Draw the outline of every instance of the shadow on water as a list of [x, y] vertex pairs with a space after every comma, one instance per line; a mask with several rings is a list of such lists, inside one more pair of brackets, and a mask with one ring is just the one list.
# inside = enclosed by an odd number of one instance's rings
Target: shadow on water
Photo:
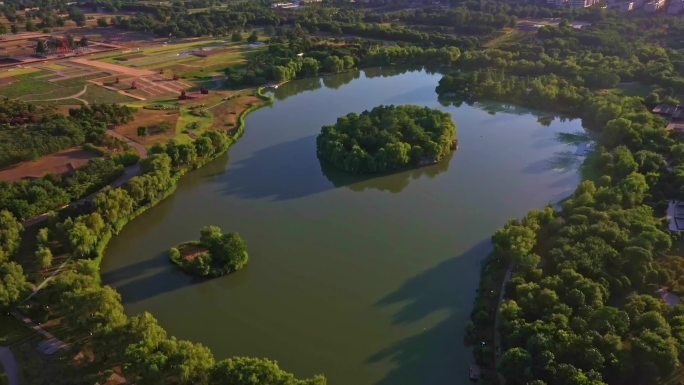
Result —
[[433, 178], [439, 174], [447, 171], [454, 153], [452, 152], [444, 159], [438, 163], [433, 165], [411, 169], [403, 171], [385, 174], [363, 175], [357, 175], [344, 172], [325, 162], [320, 162], [321, 171], [330, 182], [336, 187], [346, 187], [355, 192], [361, 192], [370, 189], [394, 193], [400, 192], [409, 185], [411, 181], [425, 176], [429, 178]]
[[300, 79], [288, 83], [284, 86], [277, 88], [274, 93], [275, 97], [279, 100], [283, 100], [295, 95], [309, 91], [317, 90], [322, 87], [321, 78], [317, 77], [312, 78], [308, 78]]
[[248, 158], [238, 161], [227, 168], [226, 177], [218, 179], [225, 184], [224, 193], [250, 199], [269, 198], [276, 200], [285, 200], [301, 198], [330, 190], [334, 188], [346, 187], [357, 192], [372, 189], [396, 193], [403, 190], [411, 180], [426, 176], [430, 178], [448, 170], [453, 153], [438, 163], [434, 165], [383, 175], [354, 175], [338, 170], [315, 159], [315, 134], [290, 141], [277, 144], [257, 151]]
[[184, 288], [191, 284], [201, 283], [203, 279], [187, 275], [180, 271], [169, 261], [167, 252], [163, 252], [153, 258], [144, 260], [110, 271], [102, 273], [102, 280], [110, 285], [114, 286], [121, 295], [125, 303], [133, 303], [145, 300], [165, 293]]
[[[435, 326], [413, 335], [377, 352], [367, 359], [368, 364], [390, 361], [395, 367], [376, 385], [394, 385], [409, 384], [440, 385], [448, 383], [461, 383], [453, 380], [461, 378], [467, 381], [468, 367], [471, 357], [468, 349], [462, 349], [464, 331], [463, 327], [468, 317], [474, 295], [473, 288], [477, 286], [478, 274], [481, 262], [491, 251], [491, 244], [489, 240], [483, 240], [467, 251], [413, 277], [396, 290], [378, 301], [375, 306], [382, 307], [395, 306], [401, 304], [401, 308], [393, 315], [393, 322], [398, 325], [418, 322], [435, 313], [447, 312], [446, 318]], [[463, 352], [463, 357], [458, 355], [459, 350]]]
[[360, 70], [351, 70], [344, 72], [340, 73], [333, 76], [326, 76], [322, 78], [323, 83], [326, 88], [333, 89], [337, 89], [344, 85], [349, 83], [354, 80], [360, 77]]
[[217, 180], [225, 184], [224, 193], [245, 198], [271, 198], [275, 200], [283, 200], [300, 198], [326, 191], [335, 187], [320, 175], [319, 163], [310, 157], [315, 157], [315, 134], [286, 142], [280, 143], [258, 150], [245, 159], [236, 162], [227, 168], [225, 177]]

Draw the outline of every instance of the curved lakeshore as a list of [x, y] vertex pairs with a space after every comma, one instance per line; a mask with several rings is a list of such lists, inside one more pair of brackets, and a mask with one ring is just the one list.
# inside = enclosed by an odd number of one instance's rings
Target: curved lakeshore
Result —
[[[564, 164], [561, 152], [573, 150], [555, 140], [555, 133], [580, 131], [580, 121], [554, 122], [543, 128], [529, 112], [491, 114], [474, 106], [441, 107], [433, 90], [440, 76], [417, 71], [386, 77], [370, 75], [374, 70], [333, 90], [311, 80], [289, 82], [274, 92], [278, 102], [247, 117], [245, 134], [229, 153], [184, 176], [175, 193], [130, 223], [111, 241], [102, 265], [103, 280], [121, 292], [128, 313], [150, 310], [171, 334], [206, 344], [220, 357], [232, 355], [266, 356], [278, 360], [282, 367], [301, 376], [324, 372], [331, 384], [468, 384], [467, 374], [470, 350], [462, 345], [463, 333], [477, 285], [480, 262], [490, 250], [489, 238], [507, 219], [566, 196], [579, 180], [571, 164]], [[315, 135], [322, 125], [332, 123], [337, 116], [382, 104], [412, 103], [450, 112], [459, 123], [461, 150], [436, 165], [376, 177], [350, 176], [322, 168], [315, 156]], [[168, 263], [166, 249], [188, 239], [206, 222], [241, 232], [250, 246], [250, 268], [231, 278], [197, 282]]]

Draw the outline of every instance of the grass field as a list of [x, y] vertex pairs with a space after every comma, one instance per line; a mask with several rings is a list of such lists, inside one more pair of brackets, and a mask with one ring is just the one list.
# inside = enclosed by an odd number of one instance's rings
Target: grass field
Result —
[[90, 83], [87, 80], [104, 76], [103, 72], [81, 77], [51, 82], [44, 75], [50, 74], [46, 71], [37, 70], [33, 72], [17, 76], [14, 83], [0, 87], [0, 95], [6, 97], [19, 99], [44, 104], [76, 104], [80, 103], [76, 99], [50, 100], [51, 99], [65, 98], [80, 93], [87, 84], [89, 88], [79, 98], [87, 101], [90, 103], [115, 103], [132, 101], [133, 99]]
[[[198, 135], [213, 127], [213, 115], [210, 113], [205, 117], [193, 115], [192, 111], [187, 108], [182, 108], [176, 125], [177, 139], [181, 142], [190, 141], [191, 137], [187, 133], [191, 133], [194, 135]], [[193, 125], [194, 123], [194, 128], [189, 128]]]
[[46, 69], [59, 70], [65, 69], [68, 67], [59, 64], [53, 63], [47, 63], [49, 64], [44, 64], [40, 67], [48, 68]]
[[129, 97], [107, 89], [96, 85], [91, 84], [85, 94], [79, 98], [86, 100], [90, 103], [125, 103], [130, 102], [136, 100], [136, 99]]
[[532, 32], [522, 31], [511, 28], [507, 28], [503, 30], [502, 35], [497, 36], [490, 40], [483, 45], [488, 48], [496, 48], [505, 45], [517, 42], [528, 36], [534, 35]]
[[24, 75], [40, 71], [40, 69], [35, 68], [31, 67], [27, 67], [25, 68], [12, 68], [8, 70], [1, 72], [0, 73], [0, 78], [13, 77], [21, 75]]
[[[226, 67], [244, 63], [248, 55], [264, 48], [250, 47], [241, 43], [234, 43], [223, 40], [211, 39], [200, 39], [187, 42], [163, 45], [138, 49], [134, 51], [113, 55], [101, 56], [100, 60], [108, 63], [112, 63], [141, 69], [170, 71], [186, 79], [205, 78], [209, 76], [221, 75]], [[209, 54], [205, 57], [196, 56], [189, 52], [201, 49], [216, 50], [214, 54]]]
[[45, 78], [39, 76], [47, 74], [44, 70], [15, 77], [16, 82], [10, 85], [4, 86], [0, 88], [0, 95], [12, 98], [20, 98], [24, 100], [40, 100], [63, 97], [74, 94], [82, 90], [88, 78], [96, 77], [100, 75], [70, 79], [57, 82], [50, 82]]

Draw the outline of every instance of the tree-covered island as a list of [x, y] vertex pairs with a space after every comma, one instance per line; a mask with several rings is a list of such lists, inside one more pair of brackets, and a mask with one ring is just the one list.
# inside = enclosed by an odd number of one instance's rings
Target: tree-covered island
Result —
[[206, 277], [218, 277], [239, 270], [245, 266], [248, 260], [248, 254], [245, 241], [236, 233], [223, 234], [220, 228], [216, 226], [205, 226], [200, 231], [200, 240], [184, 242], [169, 250], [170, 259], [183, 270], [191, 274]]
[[378, 173], [435, 163], [443, 159], [455, 146], [456, 127], [450, 114], [425, 107], [411, 105], [393, 106], [381, 106], [359, 114], [351, 113], [339, 118], [334, 125], [324, 126], [317, 139], [317, 152], [320, 159], [350, 173]]

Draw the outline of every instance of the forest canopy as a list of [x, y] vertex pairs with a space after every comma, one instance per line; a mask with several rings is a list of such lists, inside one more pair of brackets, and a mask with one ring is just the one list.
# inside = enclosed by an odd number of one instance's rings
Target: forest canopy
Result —
[[425, 107], [411, 105], [393, 106], [381, 106], [359, 114], [351, 113], [338, 119], [335, 125], [324, 126], [317, 139], [318, 158], [350, 173], [377, 173], [434, 163], [443, 159], [452, 150], [456, 129], [450, 114]]

